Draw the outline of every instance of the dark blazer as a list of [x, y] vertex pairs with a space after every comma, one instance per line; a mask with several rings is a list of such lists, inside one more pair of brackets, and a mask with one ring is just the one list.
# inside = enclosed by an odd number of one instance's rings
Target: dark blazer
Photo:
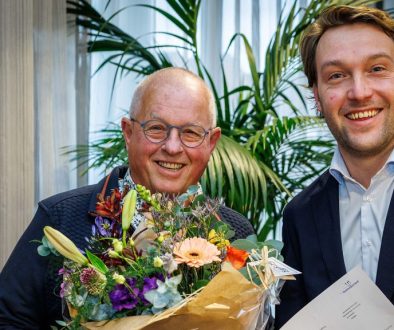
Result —
[[[31, 241], [42, 239], [44, 226], [49, 225], [59, 230], [71, 239], [79, 248], [84, 249], [87, 245], [85, 238], [91, 236], [91, 229], [94, 219], [88, 212], [95, 210], [97, 201], [96, 196], [103, 189], [105, 179], [98, 184], [80, 188], [53, 196], [39, 203], [37, 212], [29, 226], [20, 239], [0, 275], [0, 329], [49, 329], [50, 325], [55, 325], [55, 320], [62, 320], [62, 302], [58, 295], [61, 276], [56, 275], [62, 264], [62, 258], [39, 256], [37, 252], [38, 244]], [[223, 206], [218, 210], [222, 220], [230, 224], [236, 233], [234, 239], [243, 238], [255, 232], [247, 219], [235, 211]], [[118, 186], [118, 177], [123, 177], [127, 169], [126, 167], [117, 167], [111, 174], [107, 188], [106, 195], [114, 188]]]
[[[283, 235], [284, 247], [283, 252], [285, 263], [302, 272], [301, 275], [296, 276], [296, 281], [287, 281], [284, 286], [280, 295], [281, 303], [276, 309], [276, 318], [275, 325], [278, 329], [303, 307], [346, 273], [343, 255], [340, 231], [339, 212], [338, 182], [327, 171], [290, 202], [285, 209], [283, 217]], [[390, 301], [394, 303], [394, 203], [392, 197], [383, 233], [377, 273], [376, 284]]]

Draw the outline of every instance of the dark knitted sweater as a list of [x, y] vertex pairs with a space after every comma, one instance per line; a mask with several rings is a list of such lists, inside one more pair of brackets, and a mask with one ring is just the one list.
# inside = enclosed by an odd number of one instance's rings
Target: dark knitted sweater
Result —
[[[0, 275], [0, 329], [49, 329], [50, 325], [54, 325], [56, 320], [62, 319], [62, 303], [58, 295], [61, 277], [56, 275], [61, 265], [61, 258], [39, 256], [37, 252], [38, 243], [30, 242], [34, 240], [40, 240], [43, 236], [43, 228], [48, 225], [56, 228], [72, 240], [79, 248], [84, 249], [87, 244], [84, 238], [91, 235], [91, 228], [94, 218], [88, 214], [96, 209], [97, 195], [103, 189], [104, 179], [100, 183], [80, 188], [56, 195], [40, 202], [36, 213], [31, 223], [20, 239]], [[254, 233], [252, 226], [246, 218], [229, 208], [222, 206], [219, 211], [222, 220], [231, 225], [236, 234], [233, 239], [242, 238]], [[118, 179], [124, 176], [127, 167], [118, 167], [111, 173], [106, 192], [107, 196], [112, 189], [118, 186]]]

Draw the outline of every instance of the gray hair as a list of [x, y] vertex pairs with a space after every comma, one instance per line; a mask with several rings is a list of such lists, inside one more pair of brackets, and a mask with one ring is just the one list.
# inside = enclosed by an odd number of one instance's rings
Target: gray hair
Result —
[[203, 79], [197, 75], [183, 68], [171, 67], [169, 68], [165, 68], [157, 71], [148, 76], [138, 84], [135, 90], [131, 103], [129, 113], [130, 117], [134, 117], [138, 112], [141, 108], [143, 96], [150, 85], [157, 80], [165, 80], [168, 75], [171, 75], [180, 79], [187, 77], [191, 77], [197, 80], [203, 87], [207, 93], [209, 101], [208, 108], [212, 127], [216, 127], [216, 105], [214, 96], [211, 90], [207, 85]]

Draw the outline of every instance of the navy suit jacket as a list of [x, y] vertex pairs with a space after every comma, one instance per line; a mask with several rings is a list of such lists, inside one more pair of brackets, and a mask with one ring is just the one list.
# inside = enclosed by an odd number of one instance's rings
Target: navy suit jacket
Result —
[[[275, 327], [278, 329], [282, 326], [303, 307], [346, 273], [343, 255], [340, 231], [339, 210], [338, 182], [327, 171], [290, 202], [285, 209], [283, 217], [283, 235], [284, 247], [283, 252], [285, 263], [303, 273], [296, 276], [296, 281], [287, 281], [284, 286], [280, 295], [281, 303], [276, 309]], [[388, 211], [382, 239], [377, 272], [376, 284], [389, 300], [394, 304], [394, 203], [392, 198]]]

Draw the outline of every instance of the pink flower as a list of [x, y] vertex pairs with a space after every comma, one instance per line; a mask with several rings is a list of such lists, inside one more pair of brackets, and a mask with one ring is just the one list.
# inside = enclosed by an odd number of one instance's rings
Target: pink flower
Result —
[[192, 238], [188, 238], [181, 242], [175, 244], [173, 252], [176, 257], [174, 259], [178, 264], [185, 263], [191, 267], [199, 268], [205, 264], [209, 264], [215, 262], [220, 262], [221, 260], [218, 256], [220, 255], [220, 251], [218, 249], [214, 244], [210, 243], [205, 239], [198, 237], [194, 237]]
[[82, 284], [86, 287], [90, 295], [99, 295], [104, 289], [106, 285], [106, 279], [105, 275], [102, 274], [94, 269], [90, 267], [83, 269], [80, 275], [80, 280]]
[[97, 276], [97, 273], [94, 269], [89, 267], [90, 268], [84, 268], [81, 273], [80, 276], [80, 280], [82, 284], [87, 285], [91, 282], [95, 280]]

